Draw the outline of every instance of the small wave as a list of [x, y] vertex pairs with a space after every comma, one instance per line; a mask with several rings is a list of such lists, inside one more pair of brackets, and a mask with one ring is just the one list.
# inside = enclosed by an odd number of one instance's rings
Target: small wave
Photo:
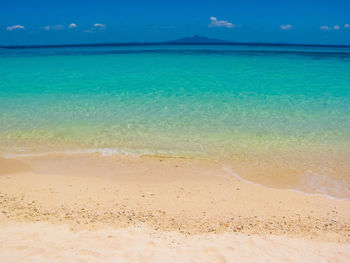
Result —
[[[342, 197], [337, 197], [329, 193], [337, 189], [339, 193], [340, 190], [347, 192], [344, 187], [342, 182], [338, 181], [332, 181], [331, 185], [335, 186], [337, 188], [331, 187], [326, 187], [325, 184], [320, 183], [315, 176], [319, 177], [320, 175], [308, 170], [308, 173], [312, 173], [314, 175], [310, 178], [309, 183], [302, 183], [303, 187], [300, 187], [300, 189], [286, 188], [288, 189], [281, 189], [270, 187], [269, 186], [253, 182], [245, 179], [240, 176], [227, 166], [228, 165], [223, 164], [222, 169], [226, 172], [242, 182], [270, 189], [291, 191], [301, 193], [305, 195], [314, 196], [323, 196], [330, 199], [334, 200], [343, 201], [350, 201], [350, 198]], [[308, 192], [311, 190], [313, 193]], [[328, 178], [327, 181], [331, 181]]]
[[14, 158], [39, 157], [51, 155], [67, 155], [90, 154], [99, 154], [102, 156], [112, 156], [119, 155], [139, 157], [142, 156], [170, 156], [175, 158], [178, 157], [182, 157], [182, 156], [172, 151], [160, 150], [131, 150], [127, 149], [105, 148], [98, 148], [96, 149], [84, 149], [76, 150], [58, 151], [54, 151], [38, 153], [14, 153], [2, 154], [3, 157], [8, 158]]
[[222, 168], [223, 170], [234, 177], [240, 181], [242, 181], [246, 183], [255, 185], [262, 186], [266, 187], [266, 186], [256, 183], [253, 182], [245, 179], [241, 177], [227, 166], [225, 165], [223, 165]]
[[[350, 196], [349, 188], [346, 187], [347, 183], [344, 179], [335, 180], [324, 174], [320, 174], [309, 170], [305, 174], [300, 184], [299, 188], [303, 191], [311, 190], [312, 191], [317, 192], [323, 195], [336, 198], [337, 199], [341, 199], [334, 195], [345, 195]], [[350, 200], [349, 198], [345, 198], [346, 200]]]

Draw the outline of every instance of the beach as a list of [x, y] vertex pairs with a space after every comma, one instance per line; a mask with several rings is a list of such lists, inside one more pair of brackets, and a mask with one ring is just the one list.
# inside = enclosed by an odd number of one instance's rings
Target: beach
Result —
[[27, 47], [0, 48], [0, 262], [348, 262], [350, 257], [350, 123], [349, 113], [350, 49], [346, 47], [267, 45], [125, 45]]
[[350, 202], [319, 195], [313, 195], [291, 190], [274, 189], [240, 180], [228, 173], [219, 163], [203, 159], [121, 156], [103, 156], [96, 154], [83, 154], [72, 156], [55, 154], [44, 157], [25, 157], [13, 159], [1, 159], [0, 183], [1, 203], [0, 238], [3, 244], [0, 253], [1, 262], [40, 262], [45, 259], [60, 262], [66, 259], [78, 262], [165, 262], [241, 262], [253, 262], [257, 260], [264, 262], [346, 262], [350, 255]]

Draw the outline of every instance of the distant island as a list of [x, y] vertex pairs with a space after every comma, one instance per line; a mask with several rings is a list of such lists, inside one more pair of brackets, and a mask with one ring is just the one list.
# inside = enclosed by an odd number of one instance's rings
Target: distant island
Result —
[[209, 38], [201, 36], [195, 35], [195, 36], [183, 38], [171, 41], [166, 42], [166, 43], [175, 44], [207, 44], [214, 43], [212, 44], [223, 43], [231, 43], [230, 41], [217, 39]]
[[15, 49], [38, 48], [54, 48], [77, 47], [90, 47], [113, 46], [145, 46], [168, 45], [238, 45], [261, 46], [298, 46], [321, 47], [330, 47], [349, 48], [350, 45], [332, 45], [310, 44], [284, 43], [275, 43], [253, 42], [237, 42], [206, 37], [197, 35], [192, 36], [163, 42], [130, 42], [108, 43], [92, 43], [70, 44], [65, 44], [31, 45], [26, 45], [0, 46], [0, 48], [9, 49]]

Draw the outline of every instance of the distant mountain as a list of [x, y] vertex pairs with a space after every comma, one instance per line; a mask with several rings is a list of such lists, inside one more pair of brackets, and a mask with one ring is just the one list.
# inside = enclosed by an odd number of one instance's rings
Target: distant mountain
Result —
[[195, 35], [195, 36], [183, 38], [167, 42], [167, 43], [186, 44], [201, 44], [220, 43], [230, 43], [230, 41], [215, 39]]

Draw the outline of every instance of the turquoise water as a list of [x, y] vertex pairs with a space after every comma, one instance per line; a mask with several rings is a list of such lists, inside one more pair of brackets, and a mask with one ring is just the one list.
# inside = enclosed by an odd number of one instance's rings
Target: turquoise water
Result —
[[12, 49], [0, 49], [0, 153], [9, 154], [103, 149], [117, 152], [182, 156], [196, 156], [221, 160], [259, 160], [282, 166], [305, 165], [305, 171], [313, 171], [347, 181], [350, 173], [350, 48], [262, 46], [149, 46], [70, 47], [64, 48]]

